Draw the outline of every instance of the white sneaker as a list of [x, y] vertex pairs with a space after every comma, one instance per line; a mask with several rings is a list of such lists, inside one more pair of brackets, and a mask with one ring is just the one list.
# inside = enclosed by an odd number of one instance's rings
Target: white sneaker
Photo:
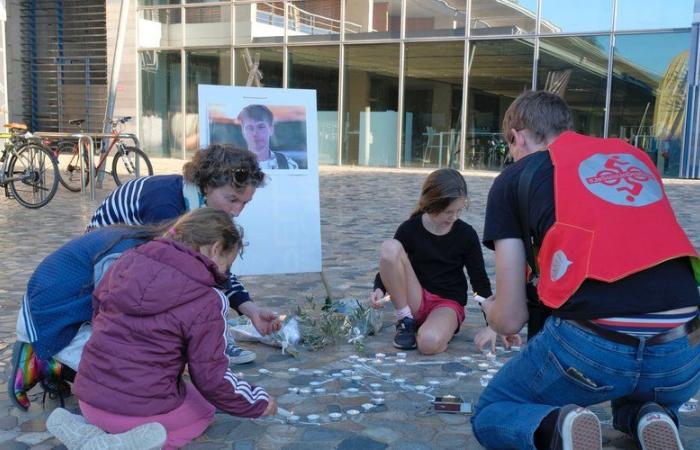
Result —
[[677, 428], [674, 422], [659, 405], [652, 403], [648, 403], [641, 409], [642, 416], [637, 423], [637, 435], [639, 439], [642, 450], [683, 450]]

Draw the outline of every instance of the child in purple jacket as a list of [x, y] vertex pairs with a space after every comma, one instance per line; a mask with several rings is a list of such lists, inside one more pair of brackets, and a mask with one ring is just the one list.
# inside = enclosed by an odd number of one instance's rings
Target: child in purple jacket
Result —
[[[237, 416], [254, 418], [276, 413], [276, 403], [262, 388], [253, 386], [238, 378], [228, 367], [226, 332], [227, 298], [218, 287], [227, 280], [227, 273], [241, 247], [241, 233], [225, 212], [211, 208], [202, 208], [183, 216], [164, 236], [124, 253], [110, 268], [94, 292], [93, 307], [93, 334], [84, 349], [74, 388], [83, 414], [88, 422], [110, 433], [121, 433], [145, 423], [158, 422], [167, 430], [166, 448], [177, 448], [197, 437], [213, 422], [216, 408]], [[182, 380], [186, 365], [193, 383]]]

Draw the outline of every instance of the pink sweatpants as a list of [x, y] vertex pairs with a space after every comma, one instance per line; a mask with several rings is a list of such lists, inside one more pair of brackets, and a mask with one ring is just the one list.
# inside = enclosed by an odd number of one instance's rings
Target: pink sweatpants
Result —
[[146, 423], [157, 422], [163, 425], [167, 432], [167, 439], [163, 450], [169, 450], [179, 448], [185, 445], [197, 437], [203, 434], [204, 430], [214, 421], [215, 407], [208, 402], [191, 383], [186, 383], [186, 395], [183, 404], [177, 408], [167, 413], [145, 417], [138, 417], [116, 414], [96, 408], [80, 400], [79, 406], [87, 422], [96, 426], [109, 433], [121, 433]]

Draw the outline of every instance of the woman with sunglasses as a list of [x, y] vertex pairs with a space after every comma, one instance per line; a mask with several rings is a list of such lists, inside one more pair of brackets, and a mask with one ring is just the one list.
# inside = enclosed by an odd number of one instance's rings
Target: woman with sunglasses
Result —
[[[224, 144], [212, 144], [194, 154], [192, 160], [184, 165], [182, 175], [158, 175], [139, 178], [129, 181], [113, 191], [98, 208], [87, 227], [88, 231], [104, 226], [120, 223], [132, 225], [155, 224], [176, 218], [186, 213], [205, 206], [222, 210], [233, 218], [237, 217], [252, 198], [257, 188], [265, 185], [265, 175], [260, 169], [255, 154], [247, 150]], [[280, 325], [274, 313], [253, 303], [247, 291], [233, 274], [225, 291], [231, 307], [250, 318], [256, 329], [264, 336], [272, 332]], [[236, 347], [230, 338], [231, 345], [226, 350], [232, 364], [243, 364], [253, 361], [256, 356], [254, 352]]]

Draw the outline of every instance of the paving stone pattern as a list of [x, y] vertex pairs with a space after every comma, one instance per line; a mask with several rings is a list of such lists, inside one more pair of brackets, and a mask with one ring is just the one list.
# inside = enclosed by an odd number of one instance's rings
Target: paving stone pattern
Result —
[[[279, 350], [259, 344], [245, 344], [258, 353], [258, 361], [234, 369], [249, 381], [265, 386], [279, 401], [280, 406], [300, 416], [300, 423], [292, 425], [281, 419], [243, 420], [220, 413], [204, 435], [188, 445], [187, 449], [283, 449], [288, 450], [317, 449], [392, 449], [415, 450], [447, 448], [480, 448], [471, 431], [468, 416], [436, 414], [429, 409], [431, 395], [453, 394], [475, 403], [490, 372], [479, 370], [479, 362], [496, 371], [513, 354], [499, 349], [495, 356], [479, 353], [471, 340], [483, 321], [476, 305], [469, 304], [466, 321], [445, 354], [428, 357], [410, 351], [405, 358], [398, 358], [390, 342], [393, 335], [391, 307], [384, 310], [384, 328], [379, 336], [368, 339], [364, 354], [358, 354], [351, 344], [343, 344], [317, 352], [303, 351], [298, 359], [281, 354]], [[25, 209], [9, 198], [0, 198], [0, 258], [3, 264], [0, 273], [0, 449], [65, 449], [46, 429], [45, 420], [57, 401], [48, 399], [43, 406], [38, 388], [31, 392], [32, 406], [27, 413], [10, 406], [6, 391], [18, 304], [33, 268], [50, 252], [81, 233], [100, 200], [114, 187], [107, 180], [94, 201], [60, 188], [54, 201], [40, 210]], [[427, 170], [396, 170], [323, 167], [320, 174], [323, 265], [335, 298], [367, 298], [376, 271], [378, 247], [412, 210]], [[290, 312], [296, 303], [311, 295], [320, 302], [326, 296], [318, 273], [247, 277], [242, 279], [257, 302], [283, 312]], [[667, 180], [666, 187], [679, 220], [696, 246], [700, 248], [700, 181]], [[487, 193], [495, 174], [487, 172], [465, 172], [470, 190], [469, 207], [463, 218], [481, 233]], [[605, 449], [634, 449], [633, 441], [612, 429], [609, 404], [592, 407], [603, 422]], [[681, 430], [686, 448], [700, 450], [700, 413], [693, 411], [681, 415]], [[156, 173], [179, 172], [182, 161], [155, 160]], [[494, 253], [485, 250], [487, 270], [494, 281]], [[70, 411], [79, 411], [74, 396], [66, 402]], [[338, 422], [330, 422], [331, 411], [343, 414]], [[384, 398], [384, 404], [368, 408], [377, 397]], [[319, 416], [317, 423], [308, 423], [311, 413]], [[304, 388], [312, 390], [309, 394], [295, 391]], [[347, 410], [362, 411], [352, 417]], [[322, 387], [326, 392], [313, 392]]]

